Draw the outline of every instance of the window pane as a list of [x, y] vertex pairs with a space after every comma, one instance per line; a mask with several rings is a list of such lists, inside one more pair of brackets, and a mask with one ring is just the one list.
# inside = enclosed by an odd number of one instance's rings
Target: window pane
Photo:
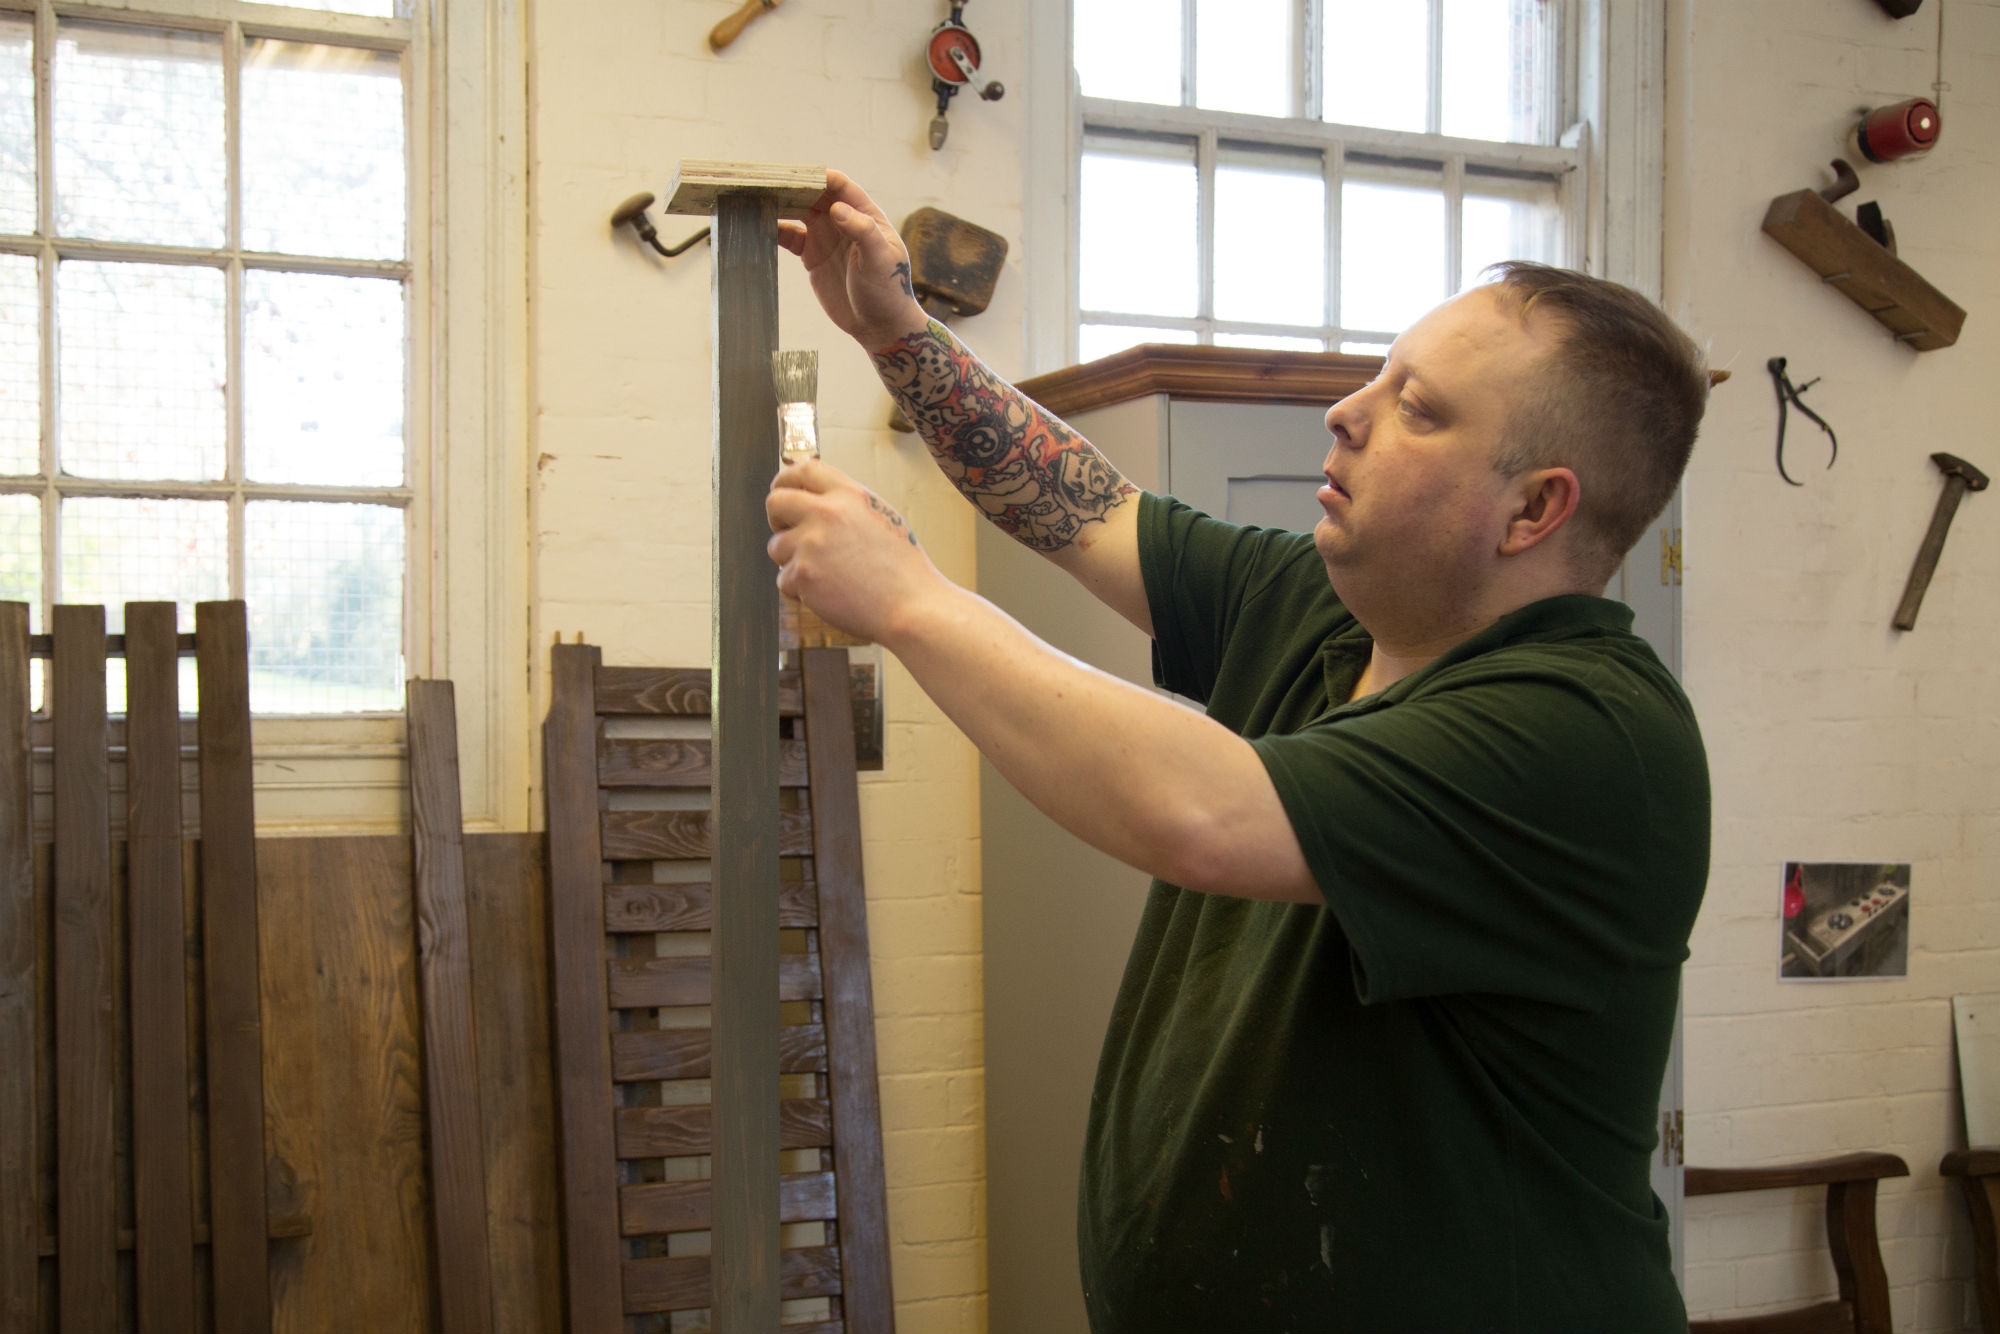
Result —
[[253, 711], [264, 713], [307, 713], [393, 710], [402, 708], [405, 672], [402, 655], [402, 601], [405, 541], [403, 512], [389, 507], [311, 502], [265, 501], [245, 505], [245, 552]]
[[41, 614], [41, 559], [40, 498], [34, 495], [0, 494], [0, 601], [29, 603], [31, 632], [40, 632]]
[[1324, 21], [1324, 120], [1342, 124], [1422, 132], [1427, 129], [1429, 0], [1327, 0]]
[[1151, 328], [1131, 326], [1096, 324], [1082, 324], [1079, 330], [1079, 362], [1092, 361], [1143, 343], [1194, 344], [1197, 338], [1192, 330]]
[[1214, 345], [1223, 346], [1319, 352], [1325, 349], [1325, 340], [1317, 338], [1259, 333], [1241, 333], [1217, 332], [1214, 336]]
[[1484, 267], [1503, 260], [1523, 259], [1552, 264], [1561, 262], [1561, 217], [1556, 182], [1543, 179], [1467, 175], [1462, 215], [1460, 288], [1473, 284]]
[[33, 474], [39, 471], [39, 299], [36, 261], [32, 256], [0, 255], [0, 474]]
[[225, 183], [221, 41], [215, 35], [66, 22], [59, 28], [53, 86], [57, 226], [65, 234], [92, 238], [220, 247], [225, 241]]
[[1073, 14], [1074, 59], [1083, 96], [1177, 105], [1182, 102], [1181, 0], [1075, 0]]
[[111, 478], [210, 479], [222, 476], [225, 456], [224, 361], [225, 277], [218, 269], [66, 260], [58, 268], [57, 308], [61, 404], [58, 466], [70, 475]]
[[402, 283], [392, 280], [251, 271], [245, 274], [245, 471], [250, 480], [331, 485], [395, 486], [404, 482], [405, 319]]
[[1551, 6], [1544, 0], [1443, 0], [1441, 132], [1460, 137], [1517, 142], [1544, 142], [1549, 138], [1550, 118], [1545, 115], [1551, 80], [1546, 60], [1545, 23]]
[[0, 13], [0, 232], [31, 233], [35, 225], [35, 142], [32, 55], [33, 20], [30, 15]]
[[1293, 88], [1297, 77], [1293, 52], [1294, 0], [1199, 0], [1196, 10], [1196, 104], [1202, 108], [1275, 116], [1293, 115]]
[[[194, 630], [193, 603], [227, 597], [227, 502], [166, 499], [68, 498], [60, 506], [61, 576], [57, 598], [64, 603], [104, 603], [108, 632], [123, 630], [123, 604], [128, 601], [176, 601], [178, 628], [185, 633]], [[106, 678], [110, 709], [120, 711], [125, 699], [124, 659], [107, 660]], [[180, 700], [183, 711], [197, 707], [192, 659], [181, 660]]]
[[400, 60], [395, 54], [342, 47], [253, 39], [245, 44], [242, 80], [243, 242], [246, 249], [296, 254], [399, 259], [406, 253], [406, 185], [404, 99]]
[[1196, 314], [1197, 196], [1193, 145], [1180, 143], [1100, 140], [1087, 144], [1081, 162], [1080, 295], [1082, 309], [1191, 317]]
[[333, 12], [381, 17], [395, 17], [398, 13], [396, 0], [283, 0], [292, 7], [327, 12]]
[[1320, 155], [1226, 152], [1216, 171], [1214, 314], [1220, 320], [1317, 326], [1325, 322], [1325, 186]]
[[1382, 164], [1349, 158], [1343, 187], [1341, 254], [1341, 327], [1351, 330], [1397, 334], [1445, 298], [1445, 213], [1441, 169]]

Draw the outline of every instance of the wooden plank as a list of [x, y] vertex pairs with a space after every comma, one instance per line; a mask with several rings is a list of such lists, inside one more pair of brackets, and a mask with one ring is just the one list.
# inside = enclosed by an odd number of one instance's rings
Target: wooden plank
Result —
[[894, 1325], [868, 933], [854, 742], [849, 722], [848, 661], [845, 649], [809, 649], [803, 655], [814, 832], [813, 862], [821, 900], [820, 946], [825, 982], [824, 1009], [829, 1051], [829, 1083], [836, 1133], [834, 1146], [844, 1272], [842, 1310], [848, 1328], [892, 1334]]
[[206, 1056], [213, 1285], [217, 1334], [252, 1334], [272, 1328], [268, 1254], [256, 860], [245, 607], [241, 601], [198, 603], [196, 629], [199, 706], [201, 863], [207, 1020]]
[[[710, 1076], [712, 1040], [710, 1030], [689, 1028], [625, 1032], [612, 1034], [613, 1077], [622, 1082], [692, 1078], [706, 1078]], [[788, 1025], [780, 1031], [780, 1073], [818, 1073], [826, 1070], [826, 1051], [823, 1025]]]
[[[53, 637], [49, 635], [34, 635], [29, 638], [30, 656], [45, 659], [53, 657]], [[106, 636], [107, 657], [123, 657], [128, 655], [128, 635], [120, 633], [111, 633]], [[182, 633], [175, 636], [175, 648], [177, 653], [184, 656], [193, 655], [197, 638], [191, 633]]]
[[1814, 190], [1806, 189], [1774, 198], [1761, 227], [1829, 284], [1838, 289], [1904, 342], [1918, 350], [1932, 350], [1956, 343], [1966, 312], [1836, 209]]
[[[711, 1305], [716, 1299], [711, 1289], [712, 1256], [628, 1260], [623, 1267], [625, 1309], [632, 1314], [698, 1308]], [[840, 1253], [835, 1246], [784, 1250], [777, 1260], [773, 1297], [788, 1300], [839, 1295]], [[785, 1328], [774, 1323], [769, 1329]]]
[[[706, 881], [674, 884], [638, 883], [612, 883], [604, 886], [606, 931], [617, 932], [705, 931], [711, 927], [712, 888]], [[817, 885], [809, 874], [804, 879], [779, 882], [779, 927], [784, 928], [810, 928], [818, 925]]]
[[[600, 786], [610, 788], [707, 787], [712, 783], [711, 742], [700, 739], [605, 738], [599, 743], [598, 778]], [[803, 741], [782, 741], [779, 752], [779, 784], [785, 787], [804, 787], [806, 780], [806, 756]]]
[[[594, 675], [596, 712], [603, 716], [709, 716], [712, 705], [712, 672], [704, 668], [669, 668], [618, 666], [599, 666]], [[803, 705], [798, 672], [780, 671], [778, 689], [778, 711], [781, 717], [801, 717]]]
[[[607, 961], [609, 1004], [612, 1009], [647, 1009], [665, 1006], [697, 1006], [711, 1004], [712, 961], [708, 956], [625, 957]], [[806, 954], [783, 954], [779, 955], [778, 992], [780, 1001], [818, 1000], [822, 988], [819, 957]]]
[[41, 1229], [39, 1204], [41, 1189], [37, 1108], [40, 1089], [37, 1055], [36, 896], [31, 831], [32, 779], [29, 728], [29, 608], [26, 603], [0, 602], [0, 1333], [25, 1334], [38, 1328], [39, 1268], [35, 1255]]
[[[670, 214], [720, 216], [722, 199], [734, 194], [739, 205], [748, 204], [775, 211], [776, 216], [802, 218], [826, 190], [827, 172], [824, 165], [779, 164], [687, 159], [681, 161], [666, 191], [663, 211]], [[718, 283], [716, 307], [719, 316], [727, 295]], [[714, 248], [719, 254], [727, 243], [718, 227]], [[770, 325], [775, 333], [775, 311]], [[775, 295], [775, 265], [772, 290]]]
[[128, 701], [126, 718], [128, 959], [130, 964], [135, 1262], [138, 1328], [142, 1331], [185, 1331], [195, 1328], [193, 1207], [184, 898], [182, 860], [179, 681], [175, 603], [169, 602], [125, 603]]
[[599, 650], [585, 645], [556, 645], [552, 656], [552, 702], [543, 733], [549, 864], [549, 924], [561, 1154], [567, 1327], [574, 1334], [623, 1334], [624, 1320], [619, 1296], [616, 1179], [604, 962], [603, 867], [595, 767], [597, 720], [593, 686]]
[[714, 779], [712, 819], [729, 837], [713, 841], [715, 994], [712, 1093], [717, 1110], [712, 1172], [720, 1200], [711, 1239], [716, 1294], [710, 1321], [716, 1334], [759, 1334], [779, 1324], [778, 1289], [778, 932], [775, 887], [782, 850], [778, 818], [777, 695], [779, 601], [765, 548], [770, 533], [763, 500], [781, 459], [771, 358], [778, 345], [775, 204], [772, 195], [735, 191], [716, 198], [712, 245], [715, 442], [713, 699]]
[[[711, 1222], [711, 1186], [706, 1180], [630, 1184], [621, 1189], [621, 1229], [626, 1236], [706, 1230]], [[779, 1210], [782, 1223], [832, 1220], [836, 1217], [835, 1184], [832, 1172], [781, 1174], [779, 1189]]]
[[[616, 1113], [618, 1155], [622, 1160], [708, 1153], [712, 1151], [712, 1121], [710, 1105], [620, 1108]], [[778, 1106], [778, 1146], [785, 1149], [825, 1147], [831, 1142], [830, 1106], [826, 1099], [784, 1099]]]
[[114, 1020], [114, 933], [112, 921], [103, 607], [71, 605], [54, 608], [54, 660], [49, 681], [53, 719], [55, 826], [55, 1040], [56, 1044], [58, 1293], [60, 1328], [69, 1333], [117, 1328], [116, 1223], [113, 1104], [117, 1074]]
[[422, 1007], [424, 1082], [440, 1327], [448, 1334], [482, 1334], [493, 1326], [484, 1149], [473, 1011], [471, 963], [466, 918], [466, 884], [454, 692], [450, 680], [410, 680], [407, 685], [407, 717], [420, 998]]
[[426, 1169], [411, 839], [406, 835], [258, 839], [263, 1027], [270, 1043], [267, 1079], [271, 1193], [313, 1219], [311, 1236], [270, 1246], [273, 1324], [276, 1330], [415, 1330], [435, 1327], [436, 1315]]
[[[734, 811], [726, 818], [731, 837], [719, 850], [714, 831], [724, 820], [719, 786], [716, 811], [605, 811], [601, 813], [602, 856], [606, 860], [716, 860], [715, 884], [725, 883], [722, 864], [731, 860], [745, 835], [746, 815]], [[767, 824], [775, 825], [775, 852], [757, 860], [755, 884], [766, 886], [760, 893], [765, 900], [775, 900], [768, 887], [778, 882], [776, 857], [811, 855], [811, 817], [806, 809], [777, 811], [775, 780], [765, 804], [771, 807]], [[770, 923], [773, 933], [777, 929], [775, 919]]]

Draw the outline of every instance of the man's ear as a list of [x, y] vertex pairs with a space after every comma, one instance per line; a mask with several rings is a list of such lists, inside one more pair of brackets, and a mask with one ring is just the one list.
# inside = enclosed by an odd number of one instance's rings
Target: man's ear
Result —
[[1565, 466], [1528, 470], [1514, 480], [1513, 494], [1517, 501], [1517, 509], [1509, 518], [1498, 551], [1503, 556], [1519, 555], [1531, 549], [1560, 529], [1573, 517], [1580, 499], [1580, 483], [1573, 470]]

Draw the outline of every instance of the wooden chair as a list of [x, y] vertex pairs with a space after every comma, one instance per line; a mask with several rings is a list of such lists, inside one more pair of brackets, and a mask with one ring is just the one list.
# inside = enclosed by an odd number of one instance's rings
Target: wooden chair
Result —
[[[29, 636], [27, 605], [0, 602], [0, 1332], [59, 1327], [66, 1330], [184, 1330], [209, 1324], [221, 1332], [271, 1328], [268, 1239], [309, 1230], [303, 1220], [268, 1218], [245, 607], [241, 601], [198, 604], [195, 635], [176, 634], [174, 603], [125, 603], [125, 633], [107, 637], [103, 606], [56, 606], [50, 636]], [[36, 842], [33, 756], [38, 743], [51, 747], [52, 842]], [[199, 744], [199, 844], [183, 828], [182, 750], [189, 739]], [[197, 657], [200, 712], [189, 733], [179, 712], [178, 658]], [[106, 657], [125, 657], [129, 700], [121, 724], [107, 715]], [[198, 957], [205, 1038], [195, 1067], [189, 1030], [188, 958]], [[126, 782], [123, 841], [113, 841], [110, 761], [122, 744]], [[48, 717], [29, 715], [30, 659], [48, 658]], [[133, 1250], [134, 1304], [121, 1303], [119, 1250]], [[54, 1265], [53, 1308], [42, 1310], [40, 1261]], [[200, 902], [200, 949], [191, 948], [187, 898]], [[207, 1191], [201, 1191], [190, 1164], [206, 1157]], [[199, 1281], [195, 1251], [206, 1245], [208, 1282]], [[190, 1117], [190, 1102], [206, 1106], [206, 1128]], [[36, 966], [44, 945], [52, 966], [45, 977]], [[53, 1176], [55, 1199], [43, 1200], [43, 1178]], [[119, 1176], [130, 1167], [130, 1206]], [[129, 1052], [130, 1099], [120, 1057]]]
[[[711, 1192], [703, 1162], [711, 1147], [709, 1027], [711, 886], [701, 878], [718, 838], [709, 810], [708, 671], [601, 666], [595, 647], [557, 645], [545, 742], [552, 957], [568, 1318], [572, 1331], [606, 1331], [711, 1305], [710, 1265], [701, 1234], [711, 1227]], [[851, 704], [845, 650], [810, 649], [780, 683], [780, 777], [781, 899], [781, 1195], [766, 1205], [786, 1228], [776, 1281], [781, 1299], [826, 1299], [826, 1314], [783, 1325], [791, 1333], [893, 1330]]]
[[1973, 1225], [1975, 1248], [1975, 1270], [1980, 1312], [1980, 1329], [2000, 1331], [2000, 1146], [1981, 1146], [1947, 1152], [1940, 1164], [1940, 1174], [1957, 1178], [1963, 1191]]
[[1908, 1176], [1907, 1164], [1895, 1154], [1863, 1152], [1798, 1163], [1746, 1168], [1685, 1168], [1684, 1193], [1689, 1197], [1814, 1186], [1826, 1187], [1826, 1231], [1838, 1283], [1838, 1299], [1789, 1310], [1747, 1317], [1690, 1321], [1690, 1329], [1698, 1334], [1824, 1334], [1828, 1331], [1850, 1331], [1854, 1334], [1892, 1334], [1888, 1280], [1881, 1256], [1876, 1225], [1877, 1184], [1881, 1179]]

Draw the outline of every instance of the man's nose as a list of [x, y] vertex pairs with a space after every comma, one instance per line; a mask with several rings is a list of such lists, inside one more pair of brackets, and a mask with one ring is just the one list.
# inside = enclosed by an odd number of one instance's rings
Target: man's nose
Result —
[[1336, 443], [1329, 452], [1344, 445], [1350, 448], [1361, 448], [1365, 443], [1367, 431], [1367, 417], [1356, 402], [1358, 394], [1349, 396], [1332, 405], [1326, 413], [1325, 422], [1327, 429], [1335, 438]]

